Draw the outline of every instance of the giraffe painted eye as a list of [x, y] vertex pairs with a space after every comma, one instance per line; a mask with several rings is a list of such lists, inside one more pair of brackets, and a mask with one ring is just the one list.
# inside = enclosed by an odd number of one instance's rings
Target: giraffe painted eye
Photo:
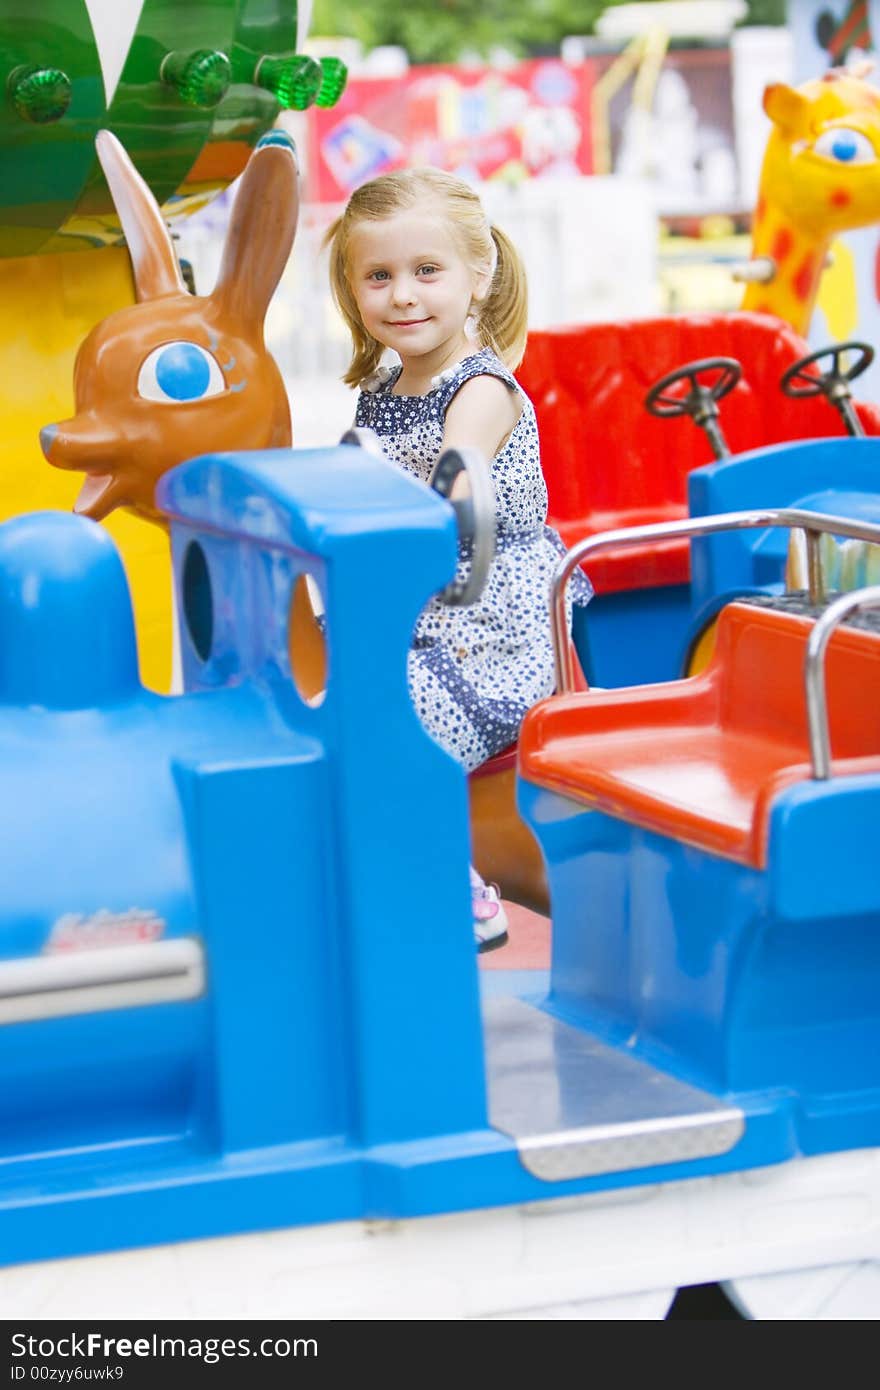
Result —
[[226, 388], [226, 383], [218, 363], [207, 350], [192, 342], [178, 341], [162, 345], [151, 352], [141, 365], [137, 385], [139, 395], [146, 400], [174, 403], [192, 402], [222, 393]]
[[877, 156], [871, 141], [862, 133], [849, 128], [839, 127], [824, 131], [815, 142], [813, 148], [815, 153], [843, 164], [861, 164], [876, 161]]

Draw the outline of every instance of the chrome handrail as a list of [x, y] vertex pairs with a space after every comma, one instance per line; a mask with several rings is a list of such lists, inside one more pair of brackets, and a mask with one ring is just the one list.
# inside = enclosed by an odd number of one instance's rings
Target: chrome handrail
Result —
[[0, 1025], [193, 999], [204, 993], [206, 982], [205, 952], [200, 940], [193, 936], [0, 960]]
[[819, 553], [819, 537], [823, 532], [880, 544], [880, 525], [827, 514], [789, 508], [744, 511], [612, 530], [585, 539], [572, 547], [560, 561], [556, 571], [550, 597], [550, 615], [557, 693], [567, 693], [575, 688], [573, 654], [570, 647], [565, 605], [565, 595], [568, 581], [575, 568], [587, 557], [615, 547], [635, 545], [645, 540], [662, 540], [714, 534], [730, 530], [775, 527], [799, 528], [805, 532], [808, 550], [809, 598], [812, 603], [821, 603], [825, 598]]
[[830, 736], [827, 709], [824, 657], [831, 635], [838, 625], [849, 613], [860, 610], [880, 608], [880, 586], [872, 586], [850, 592], [835, 600], [815, 622], [808, 639], [805, 661], [805, 687], [809, 738], [814, 780], [828, 780], [831, 776]]

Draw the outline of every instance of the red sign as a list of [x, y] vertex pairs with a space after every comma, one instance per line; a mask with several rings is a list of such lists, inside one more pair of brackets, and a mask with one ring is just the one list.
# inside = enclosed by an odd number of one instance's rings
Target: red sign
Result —
[[530, 60], [503, 71], [486, 67], [425, 66], [412, 68], [404, 76], [386, 79], [350, 79], [342, 99], [333, 109], [310, 109], [309, 200], [319, 202], [343, 202], [356, 187], [375, 176], [402, 167], [427, 165], [448, 170], [474, 182], [499, 177], [515, 181], [534, 176], [591, 173], [589, 102], [593, 83], [593, 66], [587, 62], [572, 66], [555, 59]]

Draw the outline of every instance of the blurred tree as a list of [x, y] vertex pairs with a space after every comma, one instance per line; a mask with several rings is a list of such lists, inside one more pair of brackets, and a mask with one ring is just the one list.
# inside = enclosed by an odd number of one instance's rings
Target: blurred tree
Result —
[[[397, 6], [386, 0], [315, 0], [311, 28], [313, 34], [350, 37], [359, 40], [366, 51], [379, 45], [401, 45], [415, 63], [454, 61], [462, 51], [471, 50], [486, 54], [491, 46], [502, 44], [517, 54], [555, 49], [565, 35], [590, 34], [597, 18], [611, 4], [622, 3], [626, 0], [479, 0], [405, 0]], [[786, 0], [750, 0], [746, 24], [784, 24]]]
[[766, 25], [777, 26], [784, 25], [786, 21], [787, 0], [750, 0], [748, 13], [743, 23], [750, 25]]

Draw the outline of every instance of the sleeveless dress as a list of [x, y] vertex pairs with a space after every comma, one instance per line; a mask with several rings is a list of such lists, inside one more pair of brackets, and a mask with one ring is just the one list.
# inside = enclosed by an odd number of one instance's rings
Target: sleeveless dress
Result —
[[[434, 597], [419, 616], [407, 662], [410, 697], [427, 732], [469, 771], [514, 742], [527, 709], [554, 689], [554, 672], [549, 613], [549, 596], [553, 576], [564, 547], [559, 534], [546, 525], [547, 491], [540, 465], [537, 425], [533, 405], [504, 364], [488, 349], [480, 350], [433, 379], [432, 389], [422, 397], [392, 394], [403, 367], [382, 368], [361, 385], [354, 424], [375, 430], [389, 459], [427, 484], [441, 451], [445, 414], [454, 396], [467, 379], [486, 374], [499, 378], [522, 398], [522, 412], [506, 443], [491, 462], [497, 517], [496, 552], [482, 596], [469, 607], [450, 607]], [[569, 584], [569, 602], [587, 603], [593, 589], [579, 570]], [[470, 542], [460, 543], [457, 578], [467, 575]]]

